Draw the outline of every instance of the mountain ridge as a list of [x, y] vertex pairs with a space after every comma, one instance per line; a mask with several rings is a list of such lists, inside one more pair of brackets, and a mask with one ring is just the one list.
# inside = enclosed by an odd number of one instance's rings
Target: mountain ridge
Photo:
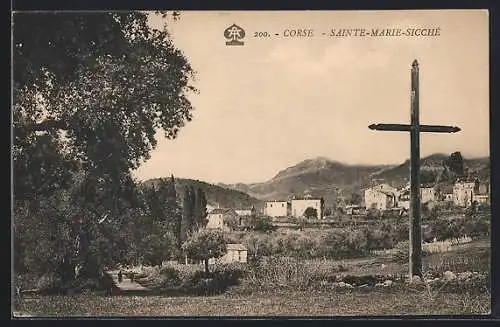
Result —
[[[354, 197], [362, 196], [362, 189], [368, 187], [373, 181], [384, 182], [396, 187], [400, 187], [408, 183], [409, 159], [398, 165], [369, 165], [347, 164], [324, 157], [316, 157], [303, 160], [295, 165], [281, 170], [269, 180], [255, 183], [213, 184], [197, 180], [182, 178], [176, 179], [180, 193], [185, 185], [192, 185], [202, 188], [207, 195], [208, 204], [237, 208], [254, 206], [258, 208], [262, 208], [266, 200], [288, 200], [296, 196], [302, 196], [307, 193], [314, 197], [321, 197], [325, 199], [325, 205], [332, 207], [349, 201]], [[421, 158], [421, 168], [422, 174], [432, 175], [438, 179], [450, 174], [444, 163], [450, 156], [443, 153], [437, 153]], [[464, 167], [482, 179], [489, 178], [490, 172], [490, 157], [480, 157], [478, 158], [463, 158]], [[153, 179], [146, 182], [151, 183]]]
[[[373, 180], [383, 181], [398, 188], [408, 183], [409, 159], [398, 165], [364, 165], [348, 164], [322, 157], [317, 157], [304, 160], [295, 165], [281, 170], [272, 178], [265, 182], [255, 183], [218, 184], [224, 187], [241, 191], [261, 200], [289, 199], [295, 196], [300, 196], [305, 193], [324, 198], [327, 205], [334, 205], [340, 200], [346, 200], [357, 192], [359, 196], [362, 189], [370, 185]], [[446, 169], [444, 163], [450, 156], [443, 153], [436, 153], [425, 157], [421, 158], [421, 171], [441, 176]], [[489, 158], [484, 156], [479, 158], [463, 158], [464, 166], [485, 179], [489, 174]]]

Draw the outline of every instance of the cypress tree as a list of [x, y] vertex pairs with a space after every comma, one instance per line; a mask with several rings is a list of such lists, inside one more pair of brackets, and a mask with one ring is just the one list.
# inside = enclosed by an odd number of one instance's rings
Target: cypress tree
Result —
[[194, 195], [193, 188], [189, 186], [185, 186], [182, 209], [182, 218], [180, 232], [180, 236], [179, 241], [180, 245], [186, 240], [187, 236], [191, 230], [194, 223]]
[[206, 197], [204, 192], [201, 188], [197, 188], [195, 193], [194, 218], [194, 224], [200, 228], [205, 227], [207, 223], [207, 218], [206, 220], [207, 214], [206, 208], [207, 202]]
[[166, 184], [164, 191], [165, 197], [164, 201], [165, 215], [166, 223], [168, 231], [172, 232], [172, 233], [179, 244], [181, 229], [182, 215], [182, 211], [180, 206], [178, 202], [177, 195], [175, 179], [172, 174], [169, 180]]

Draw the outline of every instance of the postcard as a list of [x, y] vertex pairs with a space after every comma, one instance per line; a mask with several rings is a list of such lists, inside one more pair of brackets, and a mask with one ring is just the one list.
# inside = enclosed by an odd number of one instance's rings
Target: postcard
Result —
[[436, 315], [486, 315], [490, 313], [490, 231], [489, 72], [489, 15], [484, 10], [309, 11], [176, 11], [14, 12], [12, 30], [12, 163], [13, 167], [12, 248], [12, 311], [14, 317], [153, 316], [326, 317]]

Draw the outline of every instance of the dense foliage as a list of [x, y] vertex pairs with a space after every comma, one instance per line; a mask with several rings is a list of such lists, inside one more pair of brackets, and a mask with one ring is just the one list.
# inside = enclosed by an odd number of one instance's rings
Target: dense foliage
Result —
[[192, 233], [183, 244], [182, 248], [187, 257], [191, 259], [200, 261], [203, 260], [205, 265], [205, 273], [209, 272], [208, 260], [212, 258], [216, 259], [222, 257], [226, 252], [226, 240], [221, 231], [214, 231], [207, 229], [201, 229]]
[[120, 262], [142, 262], [157, 263], [160, 258], [171, 256], [176, 250], [175, 243], [179, 236], [181, 216], [173, 179], [155, 190], [138, 187], [131, 174], [156, 145], [155, 132], [161, 129], [167, 138], [175, 138], [180, 128], [192, 119], [192, 107], [186, 95], [197, 90], [190, 84], [194, 73], [183, 53], [175, 48], [167, 31], [152, 29], [148, 24], [148, 14], [139, 12], [115, 13], [18, 13], [14, 14], [13, 111], [14, 137], [12, 150], [14, 165], [14, 253], [17, 273], [55, 273], [63, 280], [73, 280], [77, 275], [100, 276], [104, 268]]
[[[240, 242], [246, 246], [249, 252], [249, 257], [254, 260], [264, 256], [287, 256], [305, 259], [322, 258], [341, 259], [363, 257], [369, 255], [371, 251], [397, 248], [399, 243], [407, 241], [409, 237], [408, 222], [385, 219], [380, 220], [374, 224], [357, 226], [351, 225], [340, 228], [307, 228], [307, 219], [295, 222], [303, 225], [299, 230], [279, 231], [270, 233], [254, 232], [249, 232], [242, 234], [233, 234], [234, 242]], [[457, 215], [424, 221], [423, 239], [426, 243], [434, 240], [457, 239], [465, 236], [476, 237], [489, 235], [490, 231], [489, 214], [479, 214], [472, 216]]]

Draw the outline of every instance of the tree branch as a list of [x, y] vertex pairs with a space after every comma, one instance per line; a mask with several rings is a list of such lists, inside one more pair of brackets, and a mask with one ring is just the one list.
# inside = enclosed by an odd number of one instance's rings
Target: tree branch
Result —
[[63, 130], [67, 130], [70, 128], [70, 124], [68, 121], [49, 119], [39, 123], [29, 124], [21, 126], [16, 126], [16, 131], [26, 133], [40, 131], [48, 131], [56, 129]]

